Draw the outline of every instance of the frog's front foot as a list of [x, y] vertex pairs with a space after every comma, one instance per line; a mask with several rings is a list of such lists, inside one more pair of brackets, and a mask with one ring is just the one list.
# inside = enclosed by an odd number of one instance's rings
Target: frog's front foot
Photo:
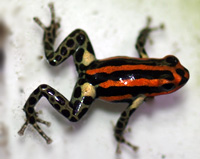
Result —
[[130, 147], [130, 149], [131, 147], [133, 151], [137, 151], [139, 148], [139, 147], [132, 144], [126, 140], [124, 138], [122, 135], [119, 135], [115, 134], [117, 138], [118, 142], [117, 146], [116, 153], [119, 154], [121, 153], [120, 144], [123, 143]]
[[[125, 144], [132, 148], [132, 150], [136, 152], [139, 148], [138, 146], [133, 145], [130, 143], [126, 141], [125, 143], [124, 141]], [[118, 142], [116, 152], [117, 154], [121, 154], [120, 144], [122, 143]]]

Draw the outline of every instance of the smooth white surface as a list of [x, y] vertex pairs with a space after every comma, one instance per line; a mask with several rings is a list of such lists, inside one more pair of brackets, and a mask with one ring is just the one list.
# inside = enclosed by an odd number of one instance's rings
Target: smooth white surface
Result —
[[42, 110], [41, 118], [52, 123], [50, 128], [41, 126], [44, 131], [53, 139], [53, 143], [48, 146], [33, 128], [29, 126], [23, 137], [18, 136], [17, 132], [24, 122], [25, 116], [24, 112], [21, 110], [26, 100], [32, 91], [40, 84], [46, 83], [58, 90], [70, 99], [77, 76], [72, 58], [70, 58], [58, 67], [52, 67], [48, 65], [44, 57], [42, 42], [43, 32], [33, 20], [35, 16], [39, 17], [45, 25], [49, 25], [50, 15], [48, 4], [51, 1], [43, 0], [28, 1], [24, 0], [19, 1], [15, 0], [0, 0], [0, 17], [4, 19], [12, 33], [8, 40], [6, 48], [6, 62], [4, 75], [1, 87], [2, 87], [0, 101], [0, 122], [3, 122], [8, 131], [8, 144], [3, 147], [0, 144], [0, 149], [5, 151], [0, 151], [0, 158], [25, 159], [45, 159], [43, 158], [53, 159], [57, 158], [62, 159], [88, 159], [92, 158], [99, 159], [105, 158], [106, 159], [166, 159], [200, 159], [200, 109], [199, 105], [200, 89], [200, 34], [199, 30], [200, 26], [200, 14], [199, 10], [200, 2], [197, 0], [170, 0], [166, 1], [148, 0], [102, 0], [96, 1], [92, 0], [56, 1], [54, 2], [56, 14], [61, 20], [61, 27], [59, 31], [59, 35], [56, 42], [56, 46], [72, 31], [76, 28], [82, 28], [87, 32], [93, 45], [96, 55], [99, 59], [118, 55], [133, 56], [137, 57], [137, 53], [134, 47], [138, 32], [145, 26], [147, 15], [153, 18], [152, 26], [157, 26], [163, 22], [166, 28], [162, 31], [157, 31], [151, 34], [153, 45], [147, 43], [146, 49], [150, 57], [163, 57], [169, 54], [176, 55], [184, 66], [189, 70], [191, 76], [189, 82], [181, 89], [173, 94], [156, 97], [153, 101], [149, 101], [143, 104], [131, 118], [128, 126], [133, 130], [125, 135], [127, 140], [140, 147], [138, 152], [133, 152], [130, 148], [125, 145], [121, 144], [122, 154], [117, 156], [115, 152], [117, 144], [113, 135], [113, 123], [116, 123], [121, 113], [125, 108], [126, 104], [118, 104], [106, 103], [98, 100], [92, 104], [92, 108], [84, 118], [80, 122], [72, 124], [56, 112], [44, 98], [37, 104], [37, 110]]

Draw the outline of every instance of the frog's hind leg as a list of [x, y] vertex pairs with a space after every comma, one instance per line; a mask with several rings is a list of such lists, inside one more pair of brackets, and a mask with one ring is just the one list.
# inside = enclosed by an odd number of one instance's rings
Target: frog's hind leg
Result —
[[48, 6], [50, 7], [51, 15], [51, 21], [50, 26], [46, 27], [44, 25], [39, 19], [40, 18], [34, 18], [35, 22], [44, 30], [44, 36], [43, 40], [44, 46], [45, 55], [50, 65], [55, 66], [59, 65], [60, 64], [64, 61], [71, 55], [73, 55], [77, 70], [79, 73], [84, 70], [86, 66], [87, 66], [96, 59], [92, 45], [86, 32], [81, 29], [76, 29], [65, 38], [55, 51], [54, 50], [54, 44], [56, 37], [56, 32], [60, 25], [55, 19], [55, 13], [53, 4], [52, 3]]
[[69, 120], [73, 122], [79, 121], [85, 114], [88, 110], [90, 106], [95, 98], [95, 90], [93, 86], [88, 84], [87, 82], [83, 83], [80, 81], [78, 81], [75, 87], [73, 95], [71, 100], [69, 102], [67, 98], [66, 99], [63, 95], [53, 88], [49, 86], [44, 84], [39, 86], [39, 87], [32, 92], [24, 106], [23, 110], [25, 111], [26, 117], [26, 121], [23, 125], [19, 131], [19, 135], [23, 135], [26, 128], [27, 128], [28, 124], [31, 124], [40, 135], [45, 139], [48, 144], [52, 142], [52, 141], [42, 130], [39, 126], [38, 123], [40, 123], [44, 124], [48, 126], [50, 125], [50, 123], [43, 120], [38, 117], [38, 113], [36, 112], [35, 111], [35, 106], [40, 99], [41, 97], [45, 97], [54, 108], [65, 117]]
[[46, 27], [40, 20], [38, 17], [35, 17], [33, 18], [36, 23], [44, 30], [44, 35], [43, 40], [45, 48], [45, 53], [46, 57], [49, 57], [52, 53], [53, 45], [55, 41], [56, 37], [56, 31], [59, 29], [60, 25], [60, 24], [57, 20], [56, 22], [55, 15], [54, 7], [53, 3], [50, 3], [49, 6], [51, 13], [51, 21], [50, 26]]
[[160, 26], [156, 27], [150, 27], [150, 24], [152, 20], [149, 16], [147, 19], [147, 22], [146, 27], [141, 30], [137, 39], [136, 45], [135, 45], [137, 50], [140, 57], [141, 58], [148, 58], [148, 56], [146, 51], [144, 47], [145, 47], [146, 40], [148, 39], [149, 35], [149, 33], [155, 30], [159, 29], [163, 29], [164, 27], [164, 26], [162, 23]]
[[138, 147], [134, 145], [133, 145], [129, 142], [126, 140], [125, 139], [123, 135], [126, 127], [128, 123], [128, 121], [133, 112], [137, 109], [139, 105], [141, 105], [144, 100], [145, 100], [146, 96], [144, 95], [138, 95], [138, 96], [126, 109], [121, 115], [115, 127], [115, 137], [118, 142], [117, 151], [117, 153], [120, 153], [121, 152], [120, 147], [120, 143], [124, 143], [129, 146], [135, 151], [139, 148]]

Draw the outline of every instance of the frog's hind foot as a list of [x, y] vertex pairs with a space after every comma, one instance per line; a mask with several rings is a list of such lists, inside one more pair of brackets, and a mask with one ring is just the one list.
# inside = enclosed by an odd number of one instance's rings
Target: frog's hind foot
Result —
[[[49, 26], [47, 27], [41, 22], [39, 18], [35, 17], [33, 18], [36, 23], [44, 30], [44, 36], [43, 40], [45, 48], [45, 53], [47, 60], [52, 59], [52, 57], [54, 57], [54, 43], [57, 36], [57, 31], [60, 26], [60, 25], [59, 21], [56, 21], [55, 17], [55, 13], [53, 3], [50, 3], [49, 6], [51, 13], [51, 21]], [[60, 56], [58, 56], [58, 60], [60, 60]], [[54, 60], [50, 60], [52, 61]]]
[[48, 144], [52, 143], [52, 139], [47, 136], [44, 132], [38, 125], [37, 123], [34, 123], [33, 126], [40, 135], [46, 140], [47, 144]]
[[24, 132], [28, 125], [28, 120], [26, 120], [26, 121], [18, 132], [18, 133], [20, 136], [24, 135]]
[[39, 118], [38, 117], [36, 121], [47, 126], [48, 127], [52, 126], [51, 125], [51, 123], [47, 121], [45, 121]]
[[35, 17], [33, 18], [36, 23], [45, 31], [52, 30], [54, 30], [54, 34], [55, 32], [60, 26], [60, 24], [58, 20], [56, 23], [55, 12], [53, 3], [50, 3], [49, 6], [51, 14], [51, 22], [49, 27], [47, 27], [42, 23], [38, 17]]
[[[41, 123], [49, 127], [51, 124], [52, 123], [43, 120], [39, 118], [36, 118], [36, 122], [32, 124], [32, 125], [37, 132], [46, 140], [47, 144], [48, 144], [52, 143], [52, 139], [47, 136], [42, 129], [38, 126], [37, 122], [40, 123]], [[25, 129], [27, 128], [28, 124], [31, 124], [29, 120], [27, 119], [26, 121], [18, 132], [18, 133], [20, 136], [24, 135]]]

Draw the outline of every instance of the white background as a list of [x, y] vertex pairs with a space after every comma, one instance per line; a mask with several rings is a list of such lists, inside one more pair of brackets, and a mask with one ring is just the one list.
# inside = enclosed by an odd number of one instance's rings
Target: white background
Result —
[[[199, 104], [200, 98], [200, 14], [199, 10], [200, 4], [200, 0], [170, 0], [166, 1], [148, 0], [75, 0], [55, 1], [56, 16], [60, 18], [61, 24], [56, 42], [56, 46], [72, 31], [77, 28], [82, 28], [87, 32], [93, 45], [97, 58], [101, 59], [108, 57], [120, 55], [136, 57], [138, 56], [134, 46], [139, 32], [145, 25], [147, 15], [153, 18], [152, 26], [157, 26], [161, 23], [165, 23], [165, 30], [153, 32], [151, 36], [153, 44], [147, 43], [146, 49], [150, 57], [155, 57], [160, 58], [170, 54], [177, 56], [181, 62], [190, 72], [190, 79], [186, 85], [181, 89], [174, 93], [157, 97], [153, 101], [149, 101], [143, 104], [139, 108], [131, 118], [128, 125], [131, 129], [131, 132], [125, 134], [127, 140], [139, 146], [138, 152], [133, 152], [130, 148], [125, 145], [121, 144], [122, 154], [118, 156], [115, 152], [117, 144], [113, 135], [113, 123], [115, 124], [119, 117], [121, 112], [125, 109], [126, 104], [119, 104], [107, 103], [98, 100], [93, 103], [91, 109], [81, 121], [77, 123], [71, 123], [54, 110], [44, 98], [37, 104], [37, 110], [42, 110], [41, 118], [52, 123], [51, 127], [48, 128], [42, 125], [42, 129], [53, 139], [53, 143], [48, 146], [45, 142], [30, 125], [22, 138], [17, 133], [25, 119], [25, 115], [22, 109], [25, 102], [32, 91], [39, 85], [43, 83], [49, 84], [70, 99], [77, 76], [72, 58], [70, 58], [58, 67], [49, 66], [44, 57], [42, 42], [43, 32], [39, 26], [33, 21], [33, 17], [38, 16], [44, 24], [48, 25], [50, 20], [50, 12], [48, 6], [49, 0], [36, 0], [32, 1], [22, 0], [0, 0], [0, 18], [4, 20], [11, 32], [5, 47], [6, 60], [5, 64], [4, 71], [1, 75], [0, 108], [0, 117], [1, 131], [0, 141], [7, 140], [6, 144], [0, 144], [0, 159], [53, 159], [57, 158], [62, 159], [148, 159], [200, 159], [200, 106]], [[1, 132], [6, 129], [7, 135]]]

